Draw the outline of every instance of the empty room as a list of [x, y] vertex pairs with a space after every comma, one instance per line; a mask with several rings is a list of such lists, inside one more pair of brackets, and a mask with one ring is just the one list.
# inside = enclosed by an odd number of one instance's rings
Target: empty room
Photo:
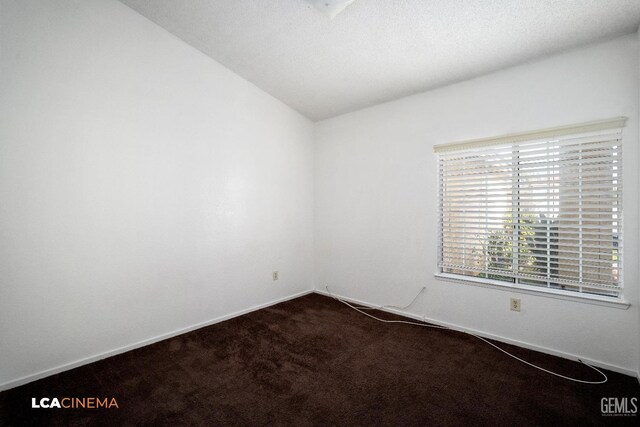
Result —
[[150, 425], [237, 426], [591, 425], [638, 424], [640, 389], [640, 0], [0, 0], [0, 426]]

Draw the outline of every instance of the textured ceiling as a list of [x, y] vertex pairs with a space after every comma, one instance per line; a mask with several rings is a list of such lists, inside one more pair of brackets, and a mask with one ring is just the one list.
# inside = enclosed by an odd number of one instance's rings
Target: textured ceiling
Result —
[[332, 20], [303, 0], [120, 0], [135, 10], [311, 119], [318, 120], [472, 77], [576, 46], [637, 31], [640, 21], [640, 0], [357, 0]]

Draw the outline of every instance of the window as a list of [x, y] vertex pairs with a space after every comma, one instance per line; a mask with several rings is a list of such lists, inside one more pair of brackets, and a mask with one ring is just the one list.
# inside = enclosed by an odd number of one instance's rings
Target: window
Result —
[[495, 138], [434, 146], [439, 156], [439, 272], [452, 277], [471, 278], [489, 283], [572, 294], [619, 298], [622, 292], [622, 149], [621, 136], [625, 118], [604, 121]]

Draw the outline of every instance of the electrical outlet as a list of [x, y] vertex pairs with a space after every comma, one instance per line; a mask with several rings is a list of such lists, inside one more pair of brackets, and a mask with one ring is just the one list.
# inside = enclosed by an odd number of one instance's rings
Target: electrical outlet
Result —
[[279, 272], [277, 271], [273, 271], [272, 276], [273, 280], [275, 281], [279, 279]]
[[511, 298], [510, 301], [510, 310], [513, 311], [520, 312], [521, 310], [521, 300], [518, 298]]

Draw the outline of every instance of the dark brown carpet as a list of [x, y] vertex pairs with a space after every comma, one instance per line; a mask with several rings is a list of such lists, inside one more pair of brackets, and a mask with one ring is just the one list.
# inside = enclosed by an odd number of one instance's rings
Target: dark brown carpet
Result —
[[[456, 332], [376, 322], [327, 297], [312, 294], [50, 377], [0, 394], [0, 423], [10, 425], [357, 425], [541, 425], [556, 424], [591, 425], [615, 422], [638, 422], [638, 416], [610, 418], [601, 416], [601, 397], [639, 397], [640, 389], [635, 378], [608, 372], [609, 382], [604, 385], [583, 385], [556, 378], [515, 361], [477, 339]], [[120, 409], [31, 409], [31, 397], [116, 397]], [[509, 350], [531, 361], [567, 375], [587, 379], [598, 379], [598, 374], [575, 362], [505, 345]]]

